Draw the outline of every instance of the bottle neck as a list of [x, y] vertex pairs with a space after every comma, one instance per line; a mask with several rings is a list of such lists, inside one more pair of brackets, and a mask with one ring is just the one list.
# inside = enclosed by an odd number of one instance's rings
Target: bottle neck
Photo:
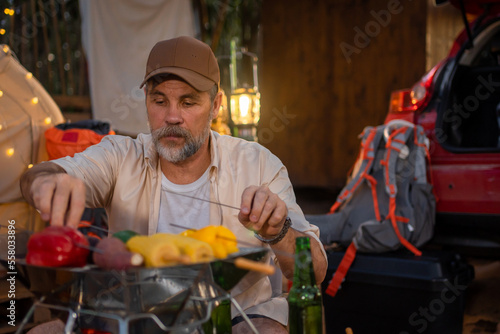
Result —
[[310, 242], [308, 237], [299, 237], [296, 239], [295, 262], [294, 274], [293, 281], [293, 286], [312, 286], [316, 285], [310, 247]]

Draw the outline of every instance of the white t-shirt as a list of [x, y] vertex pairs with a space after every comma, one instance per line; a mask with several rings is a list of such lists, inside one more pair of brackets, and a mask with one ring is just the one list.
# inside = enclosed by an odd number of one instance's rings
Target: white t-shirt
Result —
[[[210, 200], [209, 170], [208, 168], [203, 175], [197, 180], [192, 183], [183, 185], [175, 184], [168, 180], [162, 173], [160, 206], [157, 233], [172, 233], [176, 234], [188, 229], [201, 229], [209, 224], [210, 203], [195, 199], [196, 198]], [[183, 227], [172, 226], [172, 224], [181, 226]]]

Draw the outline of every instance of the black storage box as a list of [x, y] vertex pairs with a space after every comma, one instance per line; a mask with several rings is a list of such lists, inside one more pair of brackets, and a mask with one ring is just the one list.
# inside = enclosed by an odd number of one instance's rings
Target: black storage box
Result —
[[344, 256], [344, 252], [330, 252], [327, 275], [322, 285], [325, 314], [326, 330], [328, 334], [344, 334], [347, 327], [352, 328], [354, 334], [375, 334], [432, 333], [447, 334], [462, 333], [465, 292], [474, 275], [473, 267], [465, 262], [458, 254], [446, 252], [425, 252], [419, 257], [406, 253], [362, 254], [358, 253], [341, 286], [335, 297], [328, 296], [325, 291], [337, 267]]

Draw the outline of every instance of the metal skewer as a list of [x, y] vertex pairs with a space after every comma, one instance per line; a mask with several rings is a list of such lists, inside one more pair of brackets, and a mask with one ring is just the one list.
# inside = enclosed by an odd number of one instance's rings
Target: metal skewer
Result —
[[84, 225], [86, 227], [96, 229], [96, 230], [108, 233], [108, 229], [106, 229], [90, 224], [89, 224], [85, 222], [80, 222], [80, 225]]
[[73, 244], [78, 247], [86, 249], [96, 253], [102, 254], [105, 253], [101, 250], [94, 247], [93, 247], [78, 243]]
[[195, 199], [201, 201], [207, 202], [209, 203], [218, 205], [234, 209], [238, 211], [242, 209], [237, 207], [218, 202], [205, 199], [192, 196], [176, 192], [167, 190], [163, 190], [165, 191], [176, 195], [183, 196], [189, 198]]

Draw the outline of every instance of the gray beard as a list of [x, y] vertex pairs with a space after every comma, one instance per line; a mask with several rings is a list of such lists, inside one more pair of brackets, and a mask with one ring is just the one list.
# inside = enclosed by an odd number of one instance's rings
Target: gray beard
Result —
[[[210, 122], [208, 122], [206, 127], [199, 137], [194, 137], [189, 131], [178, 126], [166, 126], [153, 131], [151, 131], [153, 142], [158, 153], [162, 158], [172, 163], [179, 163], [194, 155], [201, 147], [210, 134]], [[178, 148], [172, 145], [160, 143], [160, 139], [167, 136], [171, 136], [172, 135], [183, 137], [185, 142], [183, 146]]]

